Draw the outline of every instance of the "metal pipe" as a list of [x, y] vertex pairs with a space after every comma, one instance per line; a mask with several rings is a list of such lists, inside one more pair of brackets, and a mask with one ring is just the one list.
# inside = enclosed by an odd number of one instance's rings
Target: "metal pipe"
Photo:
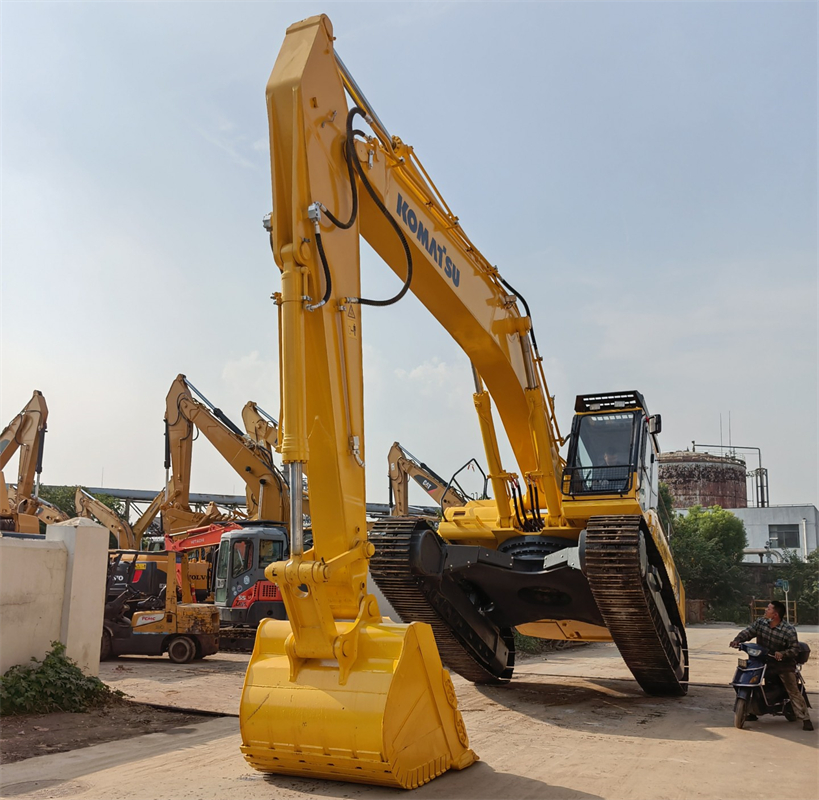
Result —
[[803, 517], [801, 521], [802, 535], [802, 550], [803, 558], [806, 560], [808, 556], [807, 529], [807, 519]]
[[290, 515], [290, 553], [291, 557], [304, 555], [303, 514], [303, 494], [302, 490], [303, 480], [303, 462], [289, 462], [286, 466], [288, 474], [288, 480], [290, 491]]
[[752, 450], [758, 452], [759, 464], [759, 468], [762, 469], [761, 454], [761, 449], [758, 447], [726, 445], [720, 445], [697, 443], [692, 441], [693, 452], [696, 452], [696, 447], [698, 446], [702, 448], [720, 448], [734, 451], [739, 450]]
[[374, 128], [381, 134], [384, 139], [384, 143], [391, 148], [392, 138], [389, 132], [374, 110], [355, 80], [344, 64], [337, 52], [334, 49], [334, 54], [337, 65], [341, 73], [343, 84], [357, 106], [363, 109], [372, 120]]
[[475, 366], [471, 362], [471, 366], [476, 394], [481, 394], [483, 391], [483, 386], [482, 381], [478, 372]]
[[692, 440], [692, 451], [696, 453], [696, 447], [707, 448], [718, 448], [731, 451], [741, 450], [756, 451], [758, 455], [759, 466], [756, 472], [756, 497], [757, 507], [769, 507], [769, 499], [767, 489], [767, 470], [763, 470], [761, 458], [761, 450], [759, 447], [747, 446], [721, 445], [697, 443]]
[[525, 370], [528, 389], [537, 389], [538, 385], [532, 357], [531, 346], [529, 340], [528, 335], [522, 333], [520, 336], [523, 353]]

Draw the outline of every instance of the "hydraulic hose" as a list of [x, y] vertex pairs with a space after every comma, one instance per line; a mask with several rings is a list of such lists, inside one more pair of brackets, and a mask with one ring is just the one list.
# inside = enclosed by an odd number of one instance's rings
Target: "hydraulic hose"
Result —
[[[332, 289], [332, 280], [321, 236], [319, 224], [319, 218], [317, 215], [314, 219], [314, 225], [316, 244], [325, 277], [325, 291], [323, 297], [318, 303], [305, 305], [306, 311], [313, 311], [325, 305], [329, 299]], [[311, 209], [318, 211], [313, 205]]]
[[391, 305], [402, 299], [410, 287], [412, 276], [412, 258], [408, 243], [397, 222], [389, 212], [371, 185], [359, 161], [355, 155], [355, 134], [364, 135], [363, 131], [352, 128], [354, 117], [361, 116], [367, 120], [367, 114], [359, 107], [353, 107], [348, 113], [346, 124], [347, 134], [345, 145], [345, 160], [347, 164], [352, 196], [352, 207], [350, 219], [345, 223], [340, 220], [321, 203], [314, 203], [308, 210], [309, 218], [313, 220], [317, 247], [325, 278], [325, 293], [318, 303], [307, 305], [305, 309], [309, 311], [316, 310], [328, 302], [332, 289], [332, 280], [320, 230], [320, 219], [322, 211], [336, 227], [346, 230], [352, 226], [358, 214], [358, 195], [355, 178], [357, 172], [365, 188], [375, 204], [396, 232], [403, 246], [407, 262], [407, 277], [400, 291], [391, 298], [384, 300], [374, 300], [366, 298], [347, 298], [348, 302], [381, 307]]
[[[503, 286], [506, 288], [520, 300], [523, 305], [527, 315], [531, 323], [532, 316], [527, 302], [524, 297], [499, 275], [498, 278]], [[536, 352], [539, 352], [533, 325], [532, 321], [530, 329], [530, 333], [534, 347]]]

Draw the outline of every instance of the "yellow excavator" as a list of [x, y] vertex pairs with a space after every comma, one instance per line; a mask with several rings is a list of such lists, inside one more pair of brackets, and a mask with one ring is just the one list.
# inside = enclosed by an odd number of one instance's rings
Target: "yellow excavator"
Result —
[[246, 484], [247, 518], [282, 521], [287, 518], [287, 488], [282, 474], [273, 462], [270, 447], [266, 442], [260, 443], [244, 433], [219, 409], [214, 406], [181, 373], [173, 382], [166, 399], [166, 470], [173, 468], [167, 480], [170, 487], [168, 499], [161, 508], [166, 533], [173, 534], [225, 519], [214, 503], [205, 515], [197, 514], [189, 509], [190, 481], [194, 428], [206, 437]]
[[[578, 395], [566, 461], [528, 304], [472, 244], [409, 145], [387, 130], [338, 56], [330, 20], [323, 14], [290, 26], [267, 86], [273, 201], [268, 226], [274, 258], [281, 272], [281, 292], [274, 295], [280, 315], [280, 357], [283, 404], [279, 450], [293, 486], [309, 464], [313, 547], [304, 549], [299, 494], [290, 495], [290, 558], [267, 566], [266, 575], [280, 587], [289, 620], [263, 620], [246, 676], [240, 709], [243, 754], [259, 770], [412, 788], [475, 761], [445, 664], [474, 682], [502, 683], [510, 680], [514, 666], [513, 628], [549, 638], [614, 641], [642, 689], [652, 694], [682, 695], [688, 686], [683, 589], [656, 512], [659, 416], [651, 416], [639, 391]], [[362, 342], [362, 308], [390, 306], [410, 289], [461, 347], [473, 364], [474, 396], [494, 498], [447, 509], [436, 531], [423, 519], [389, 517], [378, 522], [368, 540], [365, 521]], [[363, 236], [404, 283], [395, 297], [378, 301], [360, 296], [359, 235]], [[406, 623], [401, 626], [382, 619], [375, 598], [367, 593], [368, 570]], [[502, 464], [493, 414], [498, 414], [518, 465], [515, 473]]]
[[117, 543], [117, 547], [121, 549], [136, 550], [139, 543], [134, 531], [129, 522], [123, 519], [112, 509], [78, 486], [75, 492], [75, 510], [78, 517], [94, 518], [108, 529], [115, 536]]
[[[266, 448], [272, 460], [272, 453], [279, 450], [278, 433], [278, 421], [253, 401], [248, 401], [242, 409], [242, 418], [248, 435], [260, 446]], [[307, 487], [306, 471], [302, 487], [303, 496], [302, 509], [305, 516], [309, 518], [309, 495]]]
[[441, 508], [442, 512], [448, 508], [463, 506], [468, 502], [468, 496], [457, 480], [457, 476], [462, 470], [472, 467], [481, 472], [484, 478], [483, 499], [487, 496], [487, 478], [477, 461], [472, 458], [448, 481], [437, 474], [434, 470], [414, 456], [398, 442], [393, 442], [388, 455], [389, 473], [389, 504], [392, 516], [410, 516], [409, 491], [409, 481], [411, 477]]
[[78, 517], [94, 518], [108, 529], [113, 534], [117, 541], [118, 549], [141, 549], [143, 537], [158, 514], [165, 499], [165, 489], [158, 493], [133, 525], [121, 517], [113, 510], [89, 493], [82, 487], [77, 487], [75, 494], [75, 510]]
[[242, 409], [242, 417], [246, 432], [256, 443], [267, 447], [271, 453], [278, 445], [278, 422], [254, 401], [248, 401]]
[[[48, 408], [43, 394], [35, 389], [30, 401], [25, 406], [0, 433], [0, 530], [4, 531], [36, 534], [40, 533], [40, 522], [50, 524], [69, 519], [62, 511], [39, 497], [39, 492], [45, 436], [47, 429]], [[8, 487], [2, 471], [19, 449], [17, 487]]]

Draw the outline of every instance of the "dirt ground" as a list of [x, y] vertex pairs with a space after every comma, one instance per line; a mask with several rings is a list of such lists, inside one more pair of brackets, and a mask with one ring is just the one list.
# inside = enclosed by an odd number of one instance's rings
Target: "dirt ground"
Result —
[[[510, 684], [500, 687], [477, 687], [454, 675], [454, 682], [471, 743], [481, 760], [463, 772], [451, 771], [413, 792], [412, 797], [427, 800], [569, 799], [636, 800], [768, 800], [772, 797], [819, 797], [819, 731], [810, 733], [780, 717], [763, 717], [739, 731], [733, 725], [733, 692], [728, 685], [738, 655], [726, 646], [738, 628], [727, 624], [690, 627], [691, 685], [685, 698], [653, 698], [642, 694], [613, 645], [599, 644], [528, 658], [520, 663]], [[167, 731], [130, 737], [126, 748], [120, 740], [31, 758], [3, 766], [0, 796], [29, 800], [72, 797], [81, 800], [219, 800], [232, 795], [247, 800], [306, 800], [317, 797], [362, 800], [409, 797], [405, 792], [364, 785], [257, 773], [246, 764], [239, 750], [241, 739], [237, 712], [248, 656], [223, 652], [197, 663], [179, 666], [160, 658], [127, 657], [101, 665], [101, 679], [140, 702], [222, 713]], [[819, 628], [800, 628], [800, 637], [811, 645], [814, 655], [804, 670], [816, 725], [819, 702]]]
[[37, 756], [74, 750], [105, 742], [114, 741], [157, 732], [164, 732], [200, 723], [205, 719], [201, 714], [189, 714], [177, 711], [159, 709], [142, 704], [125, 701], [121, 701], [83, 713], [54, 712], [56, 713], [9, 716], [0, 719], [0, 764], [10, 764]]
[[[31, 714], [0, 718], [0, 764], [11, 764], [30, 758], [52, 753], [65, 752], [93, 745], [158, 732], [167, 732], [180, 728], [176, 733], [186, 733], [185, 729], [218, 715], [217, 710], [194, 714], [169, 708], [160, 708], [122, 699], [84, 713], [67, 713]], [[119, 659], [113, 664], [103, 664], [102, 668], [108, 682], [121, 688], [129, 686], [128, 677], [139, 663], [149, 664], [153, 661], [164, 662], [164, 659]], [[198, 664], [188, 670], [200, 679], [203, 671], [223, 672], [226, 668], [231, 676], [244, 669], [245, 657], [240, 656], [226, 667], [211, 660], [205, 665]], [[568, 649], [564, 646], [548, 646], [544, 644], [538, 654], [521, 654], [519, 664], [530, 660], [541, 660], [542, 654]], [[166, 701], [178, 700], [179, 690], [167, 689]], [[173, 672], [178, 678], [185, 668], [180, 668]], [[144, 690], [131, 688], [142, 694]], [[168, 664], [169, 673], [174, 669]]]

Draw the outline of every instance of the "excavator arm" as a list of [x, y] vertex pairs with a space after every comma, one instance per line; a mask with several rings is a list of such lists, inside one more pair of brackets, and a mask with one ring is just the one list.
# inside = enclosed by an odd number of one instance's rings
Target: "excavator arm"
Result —
[[36, 496], [35, 478], [42, 469], [42, 456], [48, 411], [45, 399], [41, 392], [35, 390], [30, 401], [25, 406], [0, 433], [0, 470], [3, 470], [16, 452], [20, 452], [18, 467], [16, 496], [18, 504], [22, 499]]
[[[282, 475], [273, 463], [269, 447], [258, 443], [243, 433], [217, 408], [212, 405], [189, 383], [184, 375], [179, 375], [172, 384], [166, 399], [166, 431], [169, 462], [173, 467], [170, 483], [169, 500], [163, 505], [163, 516], [168, 523], [167, 532], [172, 533], [192, 526], [189, 507], [190, 477], [194, 428], [204, 435], [246, 484], [248, 518], [279, 521], [286, 520], [288, 491]], [[222, 517], [214, 505], [207, 519], [198, 519], [195, 524], [203, 525]]]
[[121, 549], [138, 549], [139, 540], [129, 523], [121, 518], [110, 508], [87, 492], [83, 488], [78, 486], [75, 493], [75, 509], [78, 516], [88, 518], [95, 518], [113, 534], [117, 541], [117, 546]]
[[253, 401], [248, 401], [242, 409], [242, 418], [247, 434], [258, 444], [262, 445], [266, 444], [271, 451], [278, 448], [278, 422]]
[[[242, 417], [248, 436], [269, 453], [271, 460], [273, 451], [278, 451], [279, 447], [278, 430], [278, 422], [253, 401], [248, 401], [243, 408]], [[303, 489], [302, 510], [305, 516], [309, 516], [310, 512], [309, 498], [306, 486], [306, 469], [302, 489]]]
[[166, 497], [166, 491], [163, 490], [158, 493], [133, 525], [132, 529], [136, 542], [140, 543], [144, 534], [146, 533], [151, 524], [159, 513]]
[[469, 500], [454, 480], [447, 481], [418, 459], [396, 441], [390, 449], [388, 456], [390, 489], [390, 503], [393, 516], [407, 516], [409, 512], [409, 501], [408, 497], [409, 479], [411, 478], [429, 494], [432, 499], [444, 509], [451, 507], [461, 507]]
[[[4, 497], [0, 511], [0, 527], [21, 532], [39, 533], [39, 522], [51, 524], [68, 519], [67, 515], [51, 504], [39, 498], [39, 488], [48, 410], [45, 399], [41, 392], [35, 390], [30, 401], [0, 433], [0, 478], [4, 485]], [[19, 449], [17, 483], [13, 491], [6, 488], [3, 470]]]

